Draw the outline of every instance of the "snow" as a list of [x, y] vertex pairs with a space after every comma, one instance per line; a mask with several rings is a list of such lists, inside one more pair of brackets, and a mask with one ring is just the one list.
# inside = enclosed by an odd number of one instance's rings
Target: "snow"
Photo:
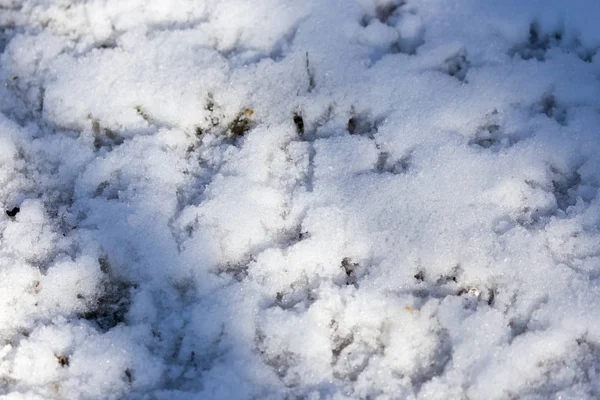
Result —
[[0, 397], [11, 399], [283, 399], [594, 399], [600, 397], [600, 130], [600, 50], [599, 5], [595, 1], [349, 0], [311, 1], [65, 0], [0, 0], [0, 206], [0, 285]]

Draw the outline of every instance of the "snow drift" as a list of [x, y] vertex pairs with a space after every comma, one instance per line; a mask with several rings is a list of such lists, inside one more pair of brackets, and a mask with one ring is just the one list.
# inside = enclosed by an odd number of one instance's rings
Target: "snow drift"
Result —
[[292, 2], [284, 0], [242, 1], [2, 0], [0, 8], [0, 202], [0, 296], [0, 393], [10, 399], [62, 398], [77, 399], [358, 399], [592, 399], [600, 397], [600, 55], [600, 6], [594, 1], [511, 1], [369, 0]]

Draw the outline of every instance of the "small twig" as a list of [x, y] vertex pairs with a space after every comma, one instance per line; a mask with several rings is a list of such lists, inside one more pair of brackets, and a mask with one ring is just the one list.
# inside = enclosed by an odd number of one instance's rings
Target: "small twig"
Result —
[[306, 68], [309, 82], [308, 83], [308, 92], [310, 93], [315, 87], [315, 82], [314, 75], [311, 70], [310, 65], [308, 52], [306, 52]]

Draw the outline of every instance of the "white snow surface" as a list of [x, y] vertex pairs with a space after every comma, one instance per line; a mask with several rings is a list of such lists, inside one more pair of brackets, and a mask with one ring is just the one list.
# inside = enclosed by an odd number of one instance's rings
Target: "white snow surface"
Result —
[[302, 0], [0, 0], [0, 397], [8, 399], [470, 399], [600, 399], [600, 129], [600, 3], [596, 0]]

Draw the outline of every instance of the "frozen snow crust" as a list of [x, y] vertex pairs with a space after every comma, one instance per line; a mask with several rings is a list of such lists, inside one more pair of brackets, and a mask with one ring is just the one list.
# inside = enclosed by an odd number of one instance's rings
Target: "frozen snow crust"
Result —
[[0, 394], [12, 399], [596, 399], [600, 397], [600, 119], [600, 2], [591, 1], [359, 0], [322, 1], [0, 0]]

